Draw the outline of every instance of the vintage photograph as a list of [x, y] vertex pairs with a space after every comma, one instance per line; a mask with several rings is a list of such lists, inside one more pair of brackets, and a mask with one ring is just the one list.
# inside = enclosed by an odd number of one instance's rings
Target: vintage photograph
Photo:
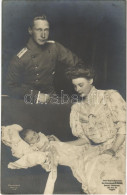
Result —
[[121, 0], [44, 0], [2, 0], [2, 110], [1, 151], [1, 194], [126, 194], [126, 122], [126, 106], [125, 102], [126, 98], [126, 0]]

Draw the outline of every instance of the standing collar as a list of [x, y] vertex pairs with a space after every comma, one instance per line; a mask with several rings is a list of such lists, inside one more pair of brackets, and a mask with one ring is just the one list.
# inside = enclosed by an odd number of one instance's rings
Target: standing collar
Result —
[[91, 96], [91, 95], [96, 93], [97, 92], [97, 88], [96, 90], [95, 86], [92, 86], [92, 87], [87, 97]]
[[47, 45], [40, 46], [31, 38], [30, 38], [27, 44], [27, 48], [35, 53], [39, 53], [42, 52], [43, 48], [47, 47], [45, 46]]
[[85, 102], [90, 103], [94, 103], [94, 102], [97, 97], [96, 98], [97, 94], [97, 90], [93, 85], [89, 93], [85, 99]]

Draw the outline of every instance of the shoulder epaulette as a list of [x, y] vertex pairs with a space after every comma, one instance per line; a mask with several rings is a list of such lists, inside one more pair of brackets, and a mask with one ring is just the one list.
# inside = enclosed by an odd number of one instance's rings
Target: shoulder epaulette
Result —
[[25, 53], [26, 53], [28, 49], [26, 47], [22, 49], [17, 55], [20, 59]]
[[54, 43], [56, 42], [52, 40], [48, 40], [47, 43]]

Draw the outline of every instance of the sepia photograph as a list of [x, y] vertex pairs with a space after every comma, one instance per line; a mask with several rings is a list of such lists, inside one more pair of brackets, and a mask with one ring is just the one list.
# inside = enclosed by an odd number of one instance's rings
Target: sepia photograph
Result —
[[29, 0], [2, 0], [2, 69], [1, 78], [2, 76], [1, 120], [1, 194], [126, 194], [126, 80], [126, 0]]

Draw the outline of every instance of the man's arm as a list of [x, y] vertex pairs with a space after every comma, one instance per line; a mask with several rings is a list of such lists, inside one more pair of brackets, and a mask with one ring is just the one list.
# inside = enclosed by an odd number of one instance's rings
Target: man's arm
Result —
[[[26, 85], [23, 84], [23, 63], [16, 55], [12, 60], [9, 66], [7, 76], [7, 86], [8, 94], [13, 97], [18, 98], [25, 98], [23, 97], [27, 94], [30, 94], [31, 93], [31, 89]], [[39, 92], [38, 91], [34, 92], [35, 94]]]
[[78, 57], [68, 49], [66, 48], [62, 45], [58, 43], [56, 43], [57, 57], [58, 61], [67, 65], [68, 66], [74, 66], [78, 63], [83, 63], [83, 60]]

